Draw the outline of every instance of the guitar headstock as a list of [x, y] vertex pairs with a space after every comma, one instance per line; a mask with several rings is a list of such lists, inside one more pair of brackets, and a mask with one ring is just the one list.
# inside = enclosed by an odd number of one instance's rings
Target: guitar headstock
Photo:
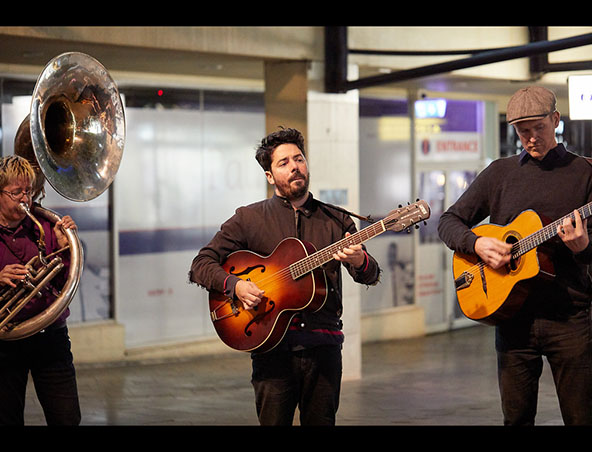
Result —
[[419, 222], [427, 220], [430, 216], [430, 208], [427, 202], [419, 200], [414, 203], [399, 207], [399, 208], [392, 211], [383, 220], [386, 229], [398, 232], [406, 229]]

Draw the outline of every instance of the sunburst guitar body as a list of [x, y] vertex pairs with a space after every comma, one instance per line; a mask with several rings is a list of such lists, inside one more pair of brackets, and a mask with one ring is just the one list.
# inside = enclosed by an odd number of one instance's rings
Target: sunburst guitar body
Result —
[[316, 251], [311, 244], [294, 238], [287, 238], [280, 243], [271, 255], [265, 257], [249, 251], [238, 251], [230, 255], [223, 267], [227, 272], [254, 283], [265, 292], [262, 302], [253, 309], [247, 311], [238, 300], [231, 300], [227, 297], [216, 292], [210, 293], [209, 299], [211, 315], [217, 334], [226, 344], [239, 351], [252, 351], [265, 352], [274, 347], [283, 337], [293, 316], [300, 310], [309, 310], [313, 312], [323, 306], [326, 298], [326, 282], [324, 272], [320, 269], [306, 273], [297, 279], [293, 278], [285, 262], [296, 262], [305, 258]]

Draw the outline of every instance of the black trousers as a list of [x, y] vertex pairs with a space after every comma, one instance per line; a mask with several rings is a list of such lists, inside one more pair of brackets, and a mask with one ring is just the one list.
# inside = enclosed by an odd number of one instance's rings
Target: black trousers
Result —
[[273, 350], [266, 353], [253, 355], [252, 366], [253, 364], [252, 382], [255, 392], [257, 414], [261, 425], [292, 425], [296, 408], [300, 410], [300, 425], [334, 425], [339, 402], [342, 372], [342, 364], [341, 345], [330, 345], [295, 351]]
[[30, 371], [38, 399], [43, 409], [47, 425], [79, 425], [81, 418], [75, 372], [67, 326], [57, 328], [50, 328], [27, 338], [13, 341], [0, 341], [0, 425], [24, 425], [24, 414], [28, 376]]
[[498, 359], [498, 375], [505, 425], [534, 425], [538, 398], [539, 381], [543, 368], [543, 355], [547, 360], [551, 368], [563, 420], [566, 425], [592, 425], [592, 320], [590, 308], [576, 309], [567, 315], [558, 318], [528, 317], [518, 317], [498, 327], [496, 331], [496, 344]]

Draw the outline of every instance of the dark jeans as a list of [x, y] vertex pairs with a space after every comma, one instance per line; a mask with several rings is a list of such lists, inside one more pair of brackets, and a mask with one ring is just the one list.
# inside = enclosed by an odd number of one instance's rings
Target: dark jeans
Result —
[[496, 333], [496, 346], [498, 353], [498, 375], [505, 425], [533, 425], [535, 421], [539, 383], [543, 364], [542, 356], [546, 356], [552, 372], [563, 419], [565, 425], [592, 425], [592, 338], [590, 308], [576, 310], [563, 318], [552, 319], [536, 317], [532, 318], [518, 318], [498, 327]]
[[38, 399], [42, 407], [48, 425], [78, 425], [81, 419], [75, 373], [67, 327], [46, 330], [24, 339], [13, 341], [0, 341], [0, 425], [23, 425], [26, 389], [29, 371], [31, 373]]
[[331, 345], [296, 351], [273, 350], [264, 354], [253, 355], [253, 367], [252, 382], [255, 392], [257, 414], [261, 425], [292, 425], [296, 407], [300, 410], [300, 425], [335, 425], [335, 418], [339, 403], [342, 372], [342, 362], [341, 347]]

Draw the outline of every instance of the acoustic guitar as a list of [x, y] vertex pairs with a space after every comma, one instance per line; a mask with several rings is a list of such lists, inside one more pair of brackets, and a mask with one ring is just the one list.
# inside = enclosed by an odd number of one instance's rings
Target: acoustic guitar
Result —
[[[512, 317], [521, 307], [528, 293], [529, 285], [541, 278], [550, 279], [554, 277], [554, 270], [549, 253], [543, 244], [557, 235], [558, 228], [566, 218], [575, 221], [573, 212], [553, 222], [544, 220], [532, 210], [526, 210], [506, 226], [486, 224], [471, 229], [476, 235], [496, 238], [512, 245], [510, 263], [498, 269], [493, 269], [483, 262], [476, 254], [471, 255], [455, 252], [453, 256], [453, 269], [455, 288], [460, 308], [464, 315], [470, 319], [489, 325], [495, 325]], [[592, 202], [577, 210], [583, 220], [592, 214]]]
[[240, 301], [231, 299], [215, 291], [209, 292], [209, 304], [211, 319], [218, 335], [225, 344], [232, 348], [240, 351], [265, 352], [274, 348], [284, 336], [293, 317], [300, 311], [316, 311], [322, 308], [326, 299], [326, 279], [322, 265], [332, 260], [334, 254], [348, 246], [360, 244], [388, 230], [397, 231], [407, 230], [416, 223], [427, 220], [430, 215], [430, 209], [426, 201], [421, 201], [396, 209], [383, 219], [372, 224], [319, 251], [310, 243], [294, 238], [287, 238], [280, 242], [271, 254], [265, 257], [246, 250], [237, 251], [230, 254], [222, 266], [227, 273], [235, 275], [242, 279], [254, 282], [264, 293], [263, 299], [255, 309], [246, 310]]

